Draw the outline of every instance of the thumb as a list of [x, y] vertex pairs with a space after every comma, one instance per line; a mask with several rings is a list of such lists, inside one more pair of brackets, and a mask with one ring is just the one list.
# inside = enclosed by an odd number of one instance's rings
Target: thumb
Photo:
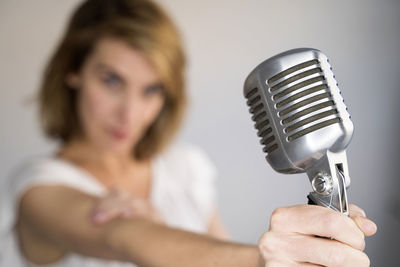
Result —
[[377, 231], [377, 225], [372, 221], [367, 218], [358, 216], [354, 216], [353, 219], [357, 225], [364, 234], [366, 236], [370, 236], [374, 235]]

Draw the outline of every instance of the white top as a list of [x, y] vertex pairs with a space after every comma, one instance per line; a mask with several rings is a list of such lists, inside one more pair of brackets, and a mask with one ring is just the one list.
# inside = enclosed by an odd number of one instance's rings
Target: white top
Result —
[[[216, 205], [215, 179], [216, 175], [216, 169], [203, 152], [196, 147], [179, 145], [171, 148], [152, 160], [152, 178], [150, 200], [168, 225], [174, 227], [205, 234], [211, 214], [215, 211]], [[34, 186], [54, 184], [68, 186], [96, 196], [103, 196], [106, 192], [106, 188], [101, 184], [88, 172], [64, 160], [47, 157], [33, 159], [16, 169], [11, 176], [1, 196], [0, 209], [0, 267], [10, 266], [14, 267], [27, 266], [66, 267], [132, 267], [137, 265], [129, 263], [97, 259], [73, 253], [67, 255], [55, 264], [43, 265], [35, 265], [26, 261], [19, 251], [16, 235], [14, 228], [18, 203], [23, 193]]]

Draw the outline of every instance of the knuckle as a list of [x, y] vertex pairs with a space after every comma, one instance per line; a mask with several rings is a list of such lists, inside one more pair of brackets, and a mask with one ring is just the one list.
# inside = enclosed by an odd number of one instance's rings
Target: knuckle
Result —
[[343, 251], [340, 246], [333, 246], [335, 247], [331, 250], [329, 255], [328, 256], [330, 265], [328, 266], [342, 267], [344, 266], [346, 255]]
[[365, 247], [366, 247], [365, 238], [363, 234], [360, 234], [359, 244], [358, 249], [362, 251], [364, 251]]
[[285, 221], [284, 217], [287, 212], [287, 208], [281, 207], [274, 210], [271, 215], [270, 222], [270, 227], [271, 229], [275, 229]]
[[276, 251], [277, 250], [276, 239], [273, 233], [271, 232], [265, 232], [259, 240], [258, 245], [260, 250], [264, 256], [270, 258]]
[[366, 245], [365, 242], [365, 238], [364, 234], [358, 227], [356, 223], [356, 222], [351, 219], [348, 220], [349, 227], [351, 227], [355, 236], [355, 248], [359, 249], [360, 250], [364, 250]]
[[324, 228], [332, 235], [330, 236], [336, 236], [336, 234], [338, 231], [338, 226], [342, 224], [344, 222], [342, 222], [340, 217], [333, 213], [328, 213], [323, 219]]

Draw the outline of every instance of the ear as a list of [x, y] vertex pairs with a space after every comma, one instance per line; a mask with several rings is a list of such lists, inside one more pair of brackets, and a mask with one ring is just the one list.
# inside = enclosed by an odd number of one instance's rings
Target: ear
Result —
[[81, 78], [79, 74], [75, 73], [69, 73], [66, 78], [65, 81], [68, 87], [72, 88], [73, 89], [79, 89], [81, 86]]

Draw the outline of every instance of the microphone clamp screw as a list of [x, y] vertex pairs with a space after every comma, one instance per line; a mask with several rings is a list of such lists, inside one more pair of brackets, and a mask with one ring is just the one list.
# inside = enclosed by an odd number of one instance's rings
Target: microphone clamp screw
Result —
[[313, 179], [311, 183], [313, 190], [317, 193], [324, 196], [328, 195], [332, 192], [333, 188], [333, 184], [331, 176], [327, 174], [319, 173], [313, 178]]

